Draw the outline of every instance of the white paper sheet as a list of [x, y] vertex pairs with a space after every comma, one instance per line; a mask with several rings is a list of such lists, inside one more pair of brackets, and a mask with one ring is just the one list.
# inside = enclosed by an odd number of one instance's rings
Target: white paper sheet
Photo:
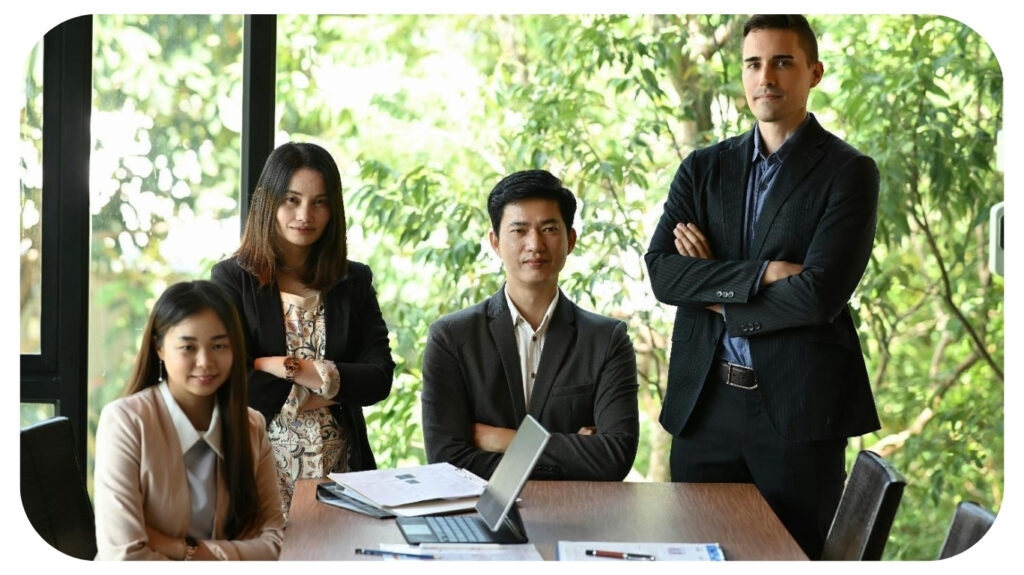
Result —
[[357, 492], [370, 502], [385, 508], [435, 500], [461, 499], [479, 496], [486, 485], [486, 481], [466, 470], [460, 469], [448, 463], [439, 463], [428, 465], [395, 469], [382, 469], [344, 473], [331, 473], [329, 478], [348, 489]]
[[429, 555], [433, 555], [439, 560], [466, 561], [540, 561], [544, 559], [533, 544], [423, 544], [419, 545], [389, 544], [383, 543], [379, 545], [380, 550]]
[[725, 561], [724, 555], [718, 543], [670, 543], [648, 542], [605, 542], [558, 541], [557, 554], [558, 560], [585, 561], [629, 561], [624, 559], [590, 556], [586, 555], [586, 550], [601, 550], [630, 553], [654, 556], [656, 561]]

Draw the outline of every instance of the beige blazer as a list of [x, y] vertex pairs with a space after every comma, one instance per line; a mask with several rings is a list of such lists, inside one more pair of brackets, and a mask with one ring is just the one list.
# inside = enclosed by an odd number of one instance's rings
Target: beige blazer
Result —
[[[147, 546], [147, 525], [171, 537], [185, 537], [190, 523], [190, 496], [181, 448], [171, 418], [156, 385], [108, 404], [102, 411], [97, 428], [94, 485], [94, 498], [98, 559], [117, 560], [168, 559]], [[219, 559], [277, 560], [283, 538], [284, 522], [278, 489], [278, 478], [262, 415], [249, 408], [250, 435], [256, 469], [256, 480], [260, 510], [260, 527], [243, 539], [224, 540], [224, 531], [228, 499], [222, 464], [218, 469], [218, 489], [213, 538], [204, 543]]]

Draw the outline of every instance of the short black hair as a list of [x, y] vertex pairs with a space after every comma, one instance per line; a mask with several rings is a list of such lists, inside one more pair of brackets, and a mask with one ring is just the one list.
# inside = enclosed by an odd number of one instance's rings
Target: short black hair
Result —
[[773, 30], [792, 30], [798, 35], [799, 41], [808, 59], [808, 65], [812, 65], [818, 62], [818, 47], [816, 37], [807, 20], [803, 15], [783, 14], [755, 14], [744, 23], [743, 34], [744, 39], [751, 31], [764, 29]]
[[565, 224], [567, 233], [572, 227], [577, 204], [574, 194], [564, 187], [561, 180], [545, 170], [526, 170], [512, 173], [500, 180], [490, 192], [488, 200], [488, 210], [494, 233], [500, 235], [499, 230], [505, 206], [528, 198], [540, 198], [556, 201]]

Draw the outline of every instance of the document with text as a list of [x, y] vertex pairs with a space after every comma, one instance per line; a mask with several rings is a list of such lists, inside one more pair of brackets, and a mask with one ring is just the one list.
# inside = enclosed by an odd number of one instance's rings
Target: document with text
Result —
[[410, 554], [432, 555], [434, 559], [453, 561], [540, 561], [544, 559], [533, 544], [426, 544], [415, 545], [395, 544], [379, 544], [381, 551], [399, 553], [404, 554], [393, 556], [398, 560]]
[[559, 541], [557, 547], [557, 558], [561, 561], [618, 561], [625, 560], [648, 561], [724, 561], [725, 557], [718, 543], [682, 543], [636, 542], [582, 541]]
[[486, 481], [467, 470], [458, 468], [448, 463], [438, 463], [427, 465], [395, 469], [382, 469], [354, 472], [329, 474], [329, 478], [348, 490], [356, 492], [368, 502], [383, 508], [387, 508], [431, 501], [470, 498], [479, 496], [486, 485]]

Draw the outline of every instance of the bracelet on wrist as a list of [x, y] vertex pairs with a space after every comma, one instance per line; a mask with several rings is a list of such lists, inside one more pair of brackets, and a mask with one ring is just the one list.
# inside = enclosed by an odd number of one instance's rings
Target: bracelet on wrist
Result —
[[183, 561], [191, 561], [196, 553], [198, 549], [198, 542], [194, 538], [190, 536], [186, 536], [184, 539], [185, 551]]

